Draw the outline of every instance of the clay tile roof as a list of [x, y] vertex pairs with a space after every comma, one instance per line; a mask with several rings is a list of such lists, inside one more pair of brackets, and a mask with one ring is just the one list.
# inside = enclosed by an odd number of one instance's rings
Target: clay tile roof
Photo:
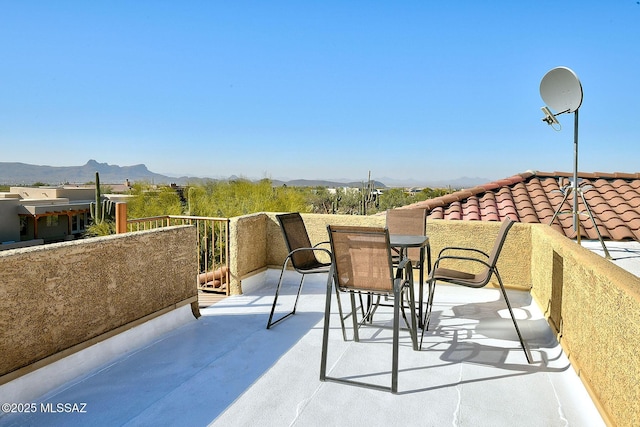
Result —
[[[520, 222], [549, 224], [559, 208], [559, 212], [551, 226], [571, 239], [576, 237], [571, 213], [573, 209], [573, 195], [571, 194], [564, 200], [564, 192], [571, 183], [574, 173], [564, 172], [535, 172], [529, 171], [524, 173], [407, 206], [405, 208], [420, 208], [428, 210], [428, 217], [432, 219], [500, 221], [508, 216]], [[598, 231], [605, 240], [631, 240], [640, 241], [640, 173], [611, 173], [595, 172], [593, 173], [579, 173], [580, 184], [596, 224], [597, 231], [580, 197], [578, 201], [579, 210], [585, 214], [580, 216], [581, 236], [587, 239], [598, 239]]]

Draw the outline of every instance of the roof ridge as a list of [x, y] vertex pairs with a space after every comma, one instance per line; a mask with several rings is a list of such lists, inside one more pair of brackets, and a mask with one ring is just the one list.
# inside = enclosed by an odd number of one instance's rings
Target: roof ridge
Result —
[[[607, 179], [611, 180], [616, 179], [640, 179], [640, 172], [631, 173], [619, 172], [580, 172], [579, 170], [578, 175], [579, 178], [588, 179]], [[573, 172], [564, 172], [560, 171], [548, 172], [535, 171], [533, 174], [539, 177], [543, 178], [556, 177], [565, 177], [569, 178], [573, 177]]]
[[408, 205], [407, 207], [432, 209], [444, 206], [454, 202], [466, 200], [471, 197], [480, 195], [507, 186], [511, 186], [525, 181], [532, 176], [536, 175], [536, 171], [528, 171], [523, 173], [517, 174], [510, 177], [475, 186], [468, 189], [462, 189], [452, 193], [423, 201]]

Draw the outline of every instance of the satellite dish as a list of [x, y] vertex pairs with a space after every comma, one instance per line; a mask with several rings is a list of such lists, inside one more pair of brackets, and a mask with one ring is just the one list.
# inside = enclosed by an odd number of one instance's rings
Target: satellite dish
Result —
[[581, 105], [583, 97], [582, 87], [579, 79], [575, 73], [570, 69], [566, 67], [558, 67], [549, 71], [543, 78], [540, 84], [540, 94], [545, 103], [560, 114], [563, 113], [571, 113], [577, 110]]

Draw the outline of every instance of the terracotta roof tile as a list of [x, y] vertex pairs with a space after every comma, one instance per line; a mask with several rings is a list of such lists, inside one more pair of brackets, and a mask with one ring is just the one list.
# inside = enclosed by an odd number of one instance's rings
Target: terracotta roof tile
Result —
[[[551, 226], [571, 239], [576, 237], [573, 228], [573, 194], [570, 193], [564, 202], [565, 193], [573, 178], [573, 173], [565, 172], [529, 172], [524, 173], [407, 206], [407, 208], [426, 208], [430, 219], [500, 221], [507, 216], [524, 223], [550, 223], [558, 209], [558, 215]], [[580, 184], [585, 199], [590, 207], [597, 229], [587, 214], [585, 205], [579, 197], [578, 209], [584, 214], [580, 215], [581, 236], [590, 239], [598, 239], [598, 230], [604, 239], [640, 241], [640, 173], [595, 173], [579, 173]]]
[[458, 220], [462, 220], [462, 209], [459, 201], [455, 201], [449, 205], [445, 212], [445, 219]]
[[498, 209], [498, 214], [502, 219], [506, 216], [510, 216], [512, 218], [518, 218], [518, 213], [516, 209], [515, 203], [513, 199], [512, 194], [508, 187], [503, 187], [497, 190], [496, 198]]
[[433, 219], [444, 219], [443, 211], [442, 207], [438, 207], [432, 210], [431, 211], [429, 217]]
[[464, 220], [480, 220], [480, 209], [477, 197], [471, 197], [461, 204]]

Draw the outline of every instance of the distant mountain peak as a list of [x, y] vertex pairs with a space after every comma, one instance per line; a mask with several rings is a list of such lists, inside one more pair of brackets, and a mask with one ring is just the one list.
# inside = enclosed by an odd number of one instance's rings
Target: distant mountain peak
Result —
[[144, 164], [123, 167], [99, 162], [91, 158], [84, 166], [75, 166], [61, 167], [32, 165], [23, 163], [12, 163], [0, 162], [0, 183], [9, 184], [30, 185], [36, 182], [40, 182], [52, 185], [56, 185], [68, 183], [77, 184], [92, 182], [95, 180], [95, 173], [99, 172], [102, 183], [120, 183], [126, 180], [135, 181], [144, 181], [156, 183], [167, 183], [176, 182], [174, 178], [150, 172]]

